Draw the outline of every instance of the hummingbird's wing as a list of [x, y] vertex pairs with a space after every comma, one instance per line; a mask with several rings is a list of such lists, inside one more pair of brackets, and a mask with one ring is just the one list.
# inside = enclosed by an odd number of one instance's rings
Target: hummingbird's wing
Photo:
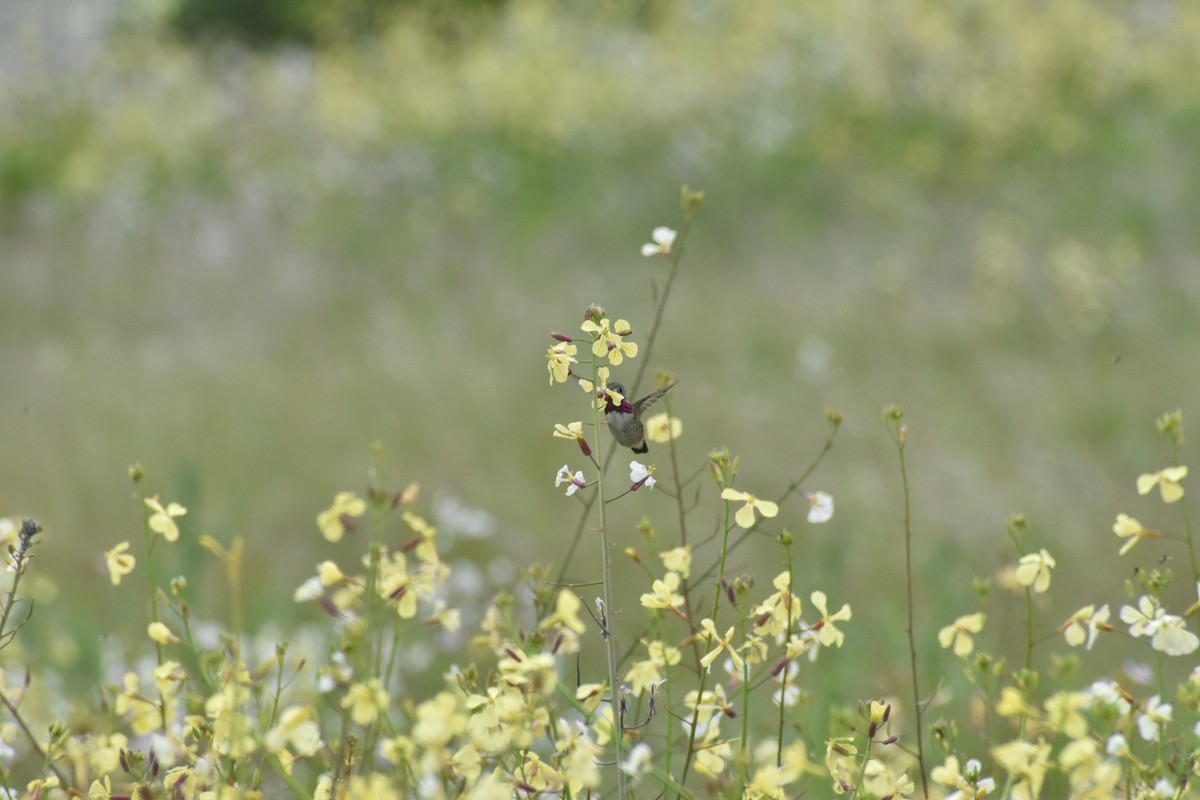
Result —
[[676, 385], [677, 381], [657, 390], [634, 403], [635, 412], [639, 415], [663, 396]]

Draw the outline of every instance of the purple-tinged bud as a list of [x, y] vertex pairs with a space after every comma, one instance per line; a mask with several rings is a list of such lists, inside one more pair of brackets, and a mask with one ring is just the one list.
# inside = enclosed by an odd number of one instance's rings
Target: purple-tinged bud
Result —
[[585, 457], [590, 457], [593, 452], [585, 439], [580, 436], [577, 440], [579, 444], [580, 448], [582, 452]]
[[551, 337], [556, 340], [561, 341], [559, 342], [569, 343], [573, 341], [572, 337], [565, 334], [560, 333], [556, 332], [551, 332]]
[[119, 751], [119, 764], [124, 772], [129, 773], [130, 769], [125, 748], [121, 748]]
[[791, 659], [788, 657], [783, 657], [773, 668], [770, 673], [771, 677], [777, 677], [788, 665]]
[[354, 521], [354, 518], [347, 514], [341, 514], [339, 517], [339, 521], [347, 533], [353, 533], [356, 529], [357, 525]]
[[881, 744], [887, 745], [894, 744], [900, 738], [896, 735], [891, 735], [882, 741]]
[[556, 637], [552, 646], [551, 651], [552, 654], [557, 654], [562, 645], [564, 641], [564, 635], [560, 632]]
[[637, 490], [643, 486], [652, 475], [648, 474], [632, 484], [630, 488], [631, 492]]
[[524, 659], [520, 656], [517, 652], [510, 648], [505, 648], [505, 652], [512, 660], [520, 662]]
[[585, 310], [584, 319], [589, 320], [598, 325], [606, 316], [606, 312], [600, 305], [592, 304]]
[[867, 735], [869, 739], [873, 739], [877, 731], [877, 726], [875, 722], [871, 722], [869, 725]]

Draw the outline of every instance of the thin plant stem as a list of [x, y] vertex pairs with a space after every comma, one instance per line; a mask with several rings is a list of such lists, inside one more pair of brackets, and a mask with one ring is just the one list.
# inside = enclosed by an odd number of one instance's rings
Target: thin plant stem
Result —
[[[612, 713], [613, 739], [615, 754], [618, 796], [619, 800], [626, 800], [628, 792], [625, 772], [621, 768], [624, 755], [624, 724], [618, 677], [617, 647], [615, 633], [615, 608], [612, 574], [611, 544], [608, 533], [604, 492], [604, 469], [598, 471], [595, 496], [598, 500], [599, 518], [599, 532], [601, 540], [604, 607], [601, 618], [603, 625], [602, 634], [605, 642], [610, 689], [610, 708]], [[602, 461], [603, 448], [602, 437], [597, 436], [595, 450], [598, 461]], [[595, 426], [599, 430], [600, 405], [593, 401], [593, 418]], [[594, 386], [598, 385], [597, 363], [592, 361], [592, 380]]]
[[[795, 577], [793, 569], [792, 548], [792, 538], [785, 533], [784, 546], [787, 569], [789, 575], [788, 598], [788, 615], [787, 634], [785, 647], [790, 645], [794, 627], [794, 619], [793, 614], [795, 593], [794, 595]], [[782, 667], [780, 688], [778, 729], [777, 734], [777, 756], [776, 767], [782, 767], [783, 734], [785, 718], [789, 660]]]
[[[1191, 569], [1194, 583], [1200, 584], [1200, 566], [1198, 562], [1197, 555], [1187, 502], [1183, 501], [1179, 503], [1184, 525]], [[1180, 465], [1179, 439], [1172, 439], [1173, 460], [1176, 466]]]
[[907, 426], [900, 423], [903, 412], [894, 406], [885, 411], [885, 419], [889, 424], [897, 450], [903, 497], [903, 524], [904, 530], [906, 582], [907, 632], [916, 734], [918, 764], [921, 774], [923, 797], [929, 798], [928, 782], [923, 745], [923, 709], [919, 685], [915, 631], [915, 611], [912, 554], [911, 500], [905, 456], [905, 448], [907, 437]]

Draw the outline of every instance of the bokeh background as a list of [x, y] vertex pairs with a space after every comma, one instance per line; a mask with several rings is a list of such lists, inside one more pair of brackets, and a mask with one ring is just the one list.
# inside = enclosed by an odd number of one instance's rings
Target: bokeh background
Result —
[[[1179, 511], [1134, 493], [1135, 476], [1167, 465], [1171, 450], [1153, 429], [1158, 414], [1180, 407], [1191, 424], [1199, 385], [1200, 7], [1166, 0], [690, 2], [623, 0], [608, 2], [357, 0], [247, 4], [192, 0], [0, 2], [0, 421], [0, 514], [35, 516], [46, 528], [34, 579], [41, 598], [30, 642], [89, 682], [107, 636], [145, 623], [127, 611], [141, 587], [109, 587], [100, 554], [122, 539], [141, 540], [141, 512], [126, 467], [142, 462], [149, 491], [186, 504], [185, 540], [167, 556], [166, 574], [186, 573], [210, 616], [224, 613], [219, 570], [195, 539], [246, 537], [251, 627], [297, 625], [318, 614], [290, 597], [319, 560], [343, 552], [321, 540], [313, 519], [340, 489], [362, 490], [381, 442], [380, 481], [395, 488], [417, 479], [448, 553], [480, 598], [509, 585], [526, 562], [562, 560], [579, 508], [551, 485], [563, 461], [582, 466], [573, 445], [549, 437], [553, 424], [585, 417], [583, 393], [547, 385], [544, 356], [550, 330], [573, 331], [593, 301], [646, 332], [668, 263], [638, 254], [654, 225], [678, 226], [681, 183], [707, 192], [651, 364], [681, 376], [671, 404], [686, 426], [679, 453], [689, 473], [720, 445], [742, 456], [738, 486], [773, 497], [804, 469], [823, 442], [827, 404], [847, 415], [836, 445], [810, 483], [836, 496], [834, 521], [810, 528], [795, 503], [766, 532], [795, 529], [805, 583], [856, 605], [849, 653], [862, 657], [903, 637], [900, 480], [880, 409], [893, 401], [906, 407], [920, 602], [928, 635], [977, 604], [970, 582], [1016, 559], [1003, 525], [1013, 511], [1028, 514], [1031, 545], [1050, 548], [1060, 563], [1046, 619], [1061, 619], [1087, 601], [1118, 603], [1133, 566], [1185, 565], [1181, 546], [1156, 542], [1119, 561], [1110, 525], [1118, 511], [1179, 535]], [[668, 537], [674, 510], [670, 498], [640, 493], [614, 507], [617, 545], [644, 547], [634, 526], [644, 514]], [[780, 557], [765, 534], [738, 551], [732, 566], [767, 585]], [[718, 503], [705, 477], [695, 529], [713, 531]], [[585, 543], [570, 575], [594, 580], [596, 548]], [[1016, 631], [1019, 604], [993, 609], [997, 635]], [[621, 561], [630, 589], [644, 591], [640, 571]]]

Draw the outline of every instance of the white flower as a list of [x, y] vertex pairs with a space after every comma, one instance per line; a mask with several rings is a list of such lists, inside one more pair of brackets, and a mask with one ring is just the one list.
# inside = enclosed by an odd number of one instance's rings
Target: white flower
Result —
[[1157, 627], [1153, 634], [1152, 645], [1155, 649], [1172, 656], [1178, 656], [1193, 653], [1200, 645], [1200, 637], [1188, 630], [1186, 621], [1180, 616], [1168, 614], [1163, 614], [1157, 622]]
[[1139, 733], [1144, 740], [1151, 741], [1158, 741], [1160, 724], [1170, 723], [1172, 716], [1172, 705], [1160, 703], [1159, 695], [1154, 695], [1146, 703], [1143, 714], [1138, 717], [1137, 722]]
[[556, 488], [564, 483], [570, 483], [566, 490], [566, 495], [571, 496], [580, 488], [586, 486], [586, 482], [583, 475], [582, 471], [577, 471], [572, 475], [568, 465], [564, 464], [557, 474], [555, 484]]
[[669, 255], [672, 251], [671, 249], [677, 235], [676, 231], [664, 226], [658, 226], [652, 232], [653, 243], [647, 243], [642, 246], [641, 251], [642, 255], [649, 257], [659, 254]]
[[627, 774], [636, 778], [645, 773], [652, 763], [653, 753], [649, 745], [643, 742], [634, 746], [625, 761], [620, 764], [620, 769]]
[[1116, 733], [1111, 736], [1107, 741], [1106, 746], [1106, 753], [1111, 756], [1119, 758], [1129, 755], [1130, 750], [1127, 740], [1122, 734]]
[[652, 489], [657, 481], [652, 476], [652, 470], [637, 461], [630, 461], [630, 478], [636, 488], [644, 485], [648, 488]]
[[834, 502], [832, 497], [828, 493], [821, 491], [810, 494], [806, 493], [805, 496], [811, 504], [807, 517], [807, 522], [817, 524], [826, 522], [833, 517], [834, 509]]

